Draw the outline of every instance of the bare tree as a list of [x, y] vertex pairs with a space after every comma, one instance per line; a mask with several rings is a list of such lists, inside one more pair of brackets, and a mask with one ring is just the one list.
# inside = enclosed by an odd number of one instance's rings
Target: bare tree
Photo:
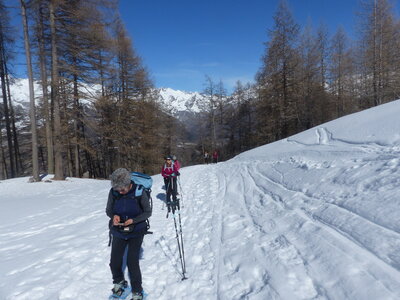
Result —
[[399, 89], [395, 82], [394, 77], [399, 70], [398, 57], [399, 46], [397, 40], [398, 35], [394, 18], [393, 8], [388, 0], [367, 0], [363, 2], [363, 9], [360, 20], [361, 38], [360, 43], [364, 46], [359, 48], [362, 59], [362, 69], [365, 73], [364, 79], [367, 81], [365, 93], [365, 97], [369, 104], [375, 106], [393, 100], [394, 95], [398, 92]]
[[32, 66], [31, 59], [31, 50], [30, 48], [28, 23], [26, 13], [26, 5], [24, 0], [20, 0], [22, 19], [23, 23], [24, 37], [25, 50], [27, 63], [29, 84], [30, 113], [31, 128], [32, 150], [32, 173], [34, 181], [40, 181], [39, 172], [38, 149], [38, 145], [36, 123], [36, 111], [34, 91], [33, 76]]
[[43, 116], [45, 127], [45, 135], [47, 154], [47, 172], [53, 174], [54, 172], [54, 151], [53, 142], [52, 121], [50, 105], [49, 100], [50, 99], [48, 91], [49, 84], [48, 81], [48, 71], [47, 60], [46, 58], [48, 54], [46, 50], [46, 45], [48, 40], [45, 36], [45, 25], [46, 13], [49, 13], [46, 6], [44, 1], [35, 1], [34, 13], [36, 13], [36, 36], [38, 47], [38, 57], [40, 72], [40, 80], [42, 89], [43, 109]]
[[9, 109], [11, 124], [12, 129], [13, 143], [15, 162], [16, 174], [21, 174], [21, 173], [23, 169], [21, 156], [19, 143], [18, 130], [16, 124], [16, 114], [15, 116], [14, 106], [12, 102], [12, 97], [10, 88], [11, 82], [10, 77], [10, 73], [8, 69], [8, 66], [7, 61], [4, 66], [5, 67], [6, 79], [7, 91], [8, 97]]
[[351, 96], [349, 90], [350, 83], [354, 80], [352, 70], [352, 59], [348, 39], [343, 28], [340, 27], [332, 39], [331, 52], [331, 61], [329, 73], [330, 75], [330, 90], [333, 96], [335, 105], [336, 117], [340, 117], [350, 112], [351, 111], [347, 108], [348, 104], [351, 100]]
[[208, 75], [206, 75], [206, 79], [205, 88], [203, 92], [206, 97], [206, 101], [207, 101], [206, 105], [209, 116], [211, 128], [210, 135], [211, 139], [211, 145], [210, 145], [212, 149], [216, 148], [217, 136], [216, 112], [217, 106], [217, 90], [218, 90], [217, 86], [213, 81]]
[[318, 61], [317, 66], [318, 70], [317, 73], [317, 81], [319, 81], [315, 97], [317, 102], [315, 109], [315, 113], [313, 126], [317, 125], [332, 119], [331, 98], [328, 89], [327, 80], [328, 82], [327, 76], [329, 61], [330, 50], [328, 36], [328, 31], [326, 25], [322, 22], [317, 29], [316, 38], [316, 53]]
[[3, 101], [3, 105], [5, 122], [7, 139], [8, 150], [10, 171], [10, 176], [15, 178], [16, 174], [16, 170], [13, 143], [13, 139], [11, 125], [10, 110], [6, 85], [7, 71], [6, 63], [8, 58], [10, 54], [10, 48], [8, 47], [14, 41], [11, 37], [12, 33], [10, 27], [10, 21], [9, 16], [3, 1], [0, 1], [0, 78], [1, 90]]
[[312, 29], [311, 24], [307, 25], [305, 28], [300, 39], [299, 52], [300, 56], [299, 73], [298, 75], [300, 80], [299, 85], [300, 96], [297, 102], [297, 115], [301, 125], [300, 130], [308, 129], [316, 125], [317, 123], [316, 119], [318, 115], [318, 109], [319, 103], [321, 100], [322, 93], [318, 93], [320, 90], [320, 81], [319, 77], [322, 73], [319, 69], [320, 57], [319, 57], [317, 40]]
[[267, 46], [266, 53], [263, 58], [263, 64], [257, 75], [258, 89], [258, 94], [260, 99], [260, 103], [258, 111], [259, 121], [259, 130], [261, 137], [264, 141], [271, 141], [285, 137], [296, 132], [298, 128], [297, 110], [296, 104], [299, 90], [298, 89], [299, 78], [297, 77], [299, 64], [298, 43], [299, 27], [295, 22], [286, 2], [283, 0], [279, 2], [278, 9], [274, 17], [274, 28], [269, 31], [270, 40], [266, 44]]
[[56, 24], [55, 10], [57, 6], [57, 0], [50, 0], [49, 6], [50, 12], [51, 45], [51, 55], [52, 59], [51, 76], [52, 80], [51, 89], [51, 95], [54, 108], [54, 125], [55, 163], [55, 167], [54, 180], [64, 180], [63, 160], [62, 153], [61, 119], [60, 103], [59, 92], [59, 77], [57, 47]]

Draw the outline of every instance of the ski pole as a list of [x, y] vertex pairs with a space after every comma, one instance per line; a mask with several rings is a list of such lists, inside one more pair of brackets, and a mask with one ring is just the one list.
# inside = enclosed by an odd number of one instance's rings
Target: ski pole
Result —
[[181, 198], [182, 208], [184, 208], [184, 204], [183, 199], [184, 198], [183, 191], [180, 181], [180, 176], [178, 176], [178, 179], [177, 179], [181, 195]]
[[[181, 243], [182, 250], [183, 264], [183, 274], [187, 273], [186, 272], [185, 251], [184, 253], [184, 251], [183, 234], [181, 218], [180, 209], [178, 205], [178, 217], [180, 229], [180, 233]], [[184, 278], [182, 280], [186, 279], [184, 275]]]
[[[185, 277], [186, 269], [183, 244], [182, 229], [182, 227], [179, 235], [178, 230], [175, 213], [175, 206], [172, 207], [173, 211], [174, 225], [175, 226], [176, 236], [178, 246], [179, 254], [182, 270], [182, 281], [186, 279], [187, 279], [186, 275]], [[180, 219], [180, 213], [178, 209], [179, 221]], [[180, 238], [179, 237], [180, 234]]]
[[[176, 205], [177, 209], [179, 225], [180, 244], [181, 246], [182, 252], [183, 270], [184, 270], [183, 273], [184, 275], [186, 272], [186, 267], [185, 256], [184, 249], [183, 236], [182, 223], [181, 218], [180, 207], [179, 200]], [[186, 279], [187, 278], [183, 278], [182, 280]], [[174, 216], [175, 218], [175, 213]]]

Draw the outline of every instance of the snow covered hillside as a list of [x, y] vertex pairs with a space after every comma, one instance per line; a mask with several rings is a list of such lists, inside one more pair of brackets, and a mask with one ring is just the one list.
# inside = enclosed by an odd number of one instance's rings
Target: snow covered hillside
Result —
[[[152, 229], [155, 233], [145, 237], [141, 262], [143, 281], [149, 300], [191, 299], [254, 300], [279, 299], [297, 300], [302, 299], [370, 299], [379, 300], [400, 299], [400, 100], [324, 124], [284, 140], [243, 153], [229, 161], [215, 165], [201, 165], [183, 168], [181, 173], [182, 221], [188, 280], [181, 281], [179, 260], [173, 218], [167, 219], [163, 201], [165, 197], [160, 174], [154, 176]], [[28, 178], [0, 181], [0, 300], [107, 299], [112, 285], [108, 264], [109, 258], [107, 219], [104, 212], [110, 181], [70, 178], [61, 182], [27, 183]]]

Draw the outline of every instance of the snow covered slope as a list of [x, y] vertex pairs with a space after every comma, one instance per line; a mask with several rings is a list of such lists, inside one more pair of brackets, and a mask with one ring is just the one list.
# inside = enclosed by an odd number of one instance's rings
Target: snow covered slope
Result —
[[[227, 300], [252, 299], [256, 300], [275, 299], [375, 299], [400, 299], [400, 155], [400, 100], [327, 123], [284, 140], [243, 153], [229, 161], [215, 165], [201, 165], [183, 168], [181, 173], [183, 230], [188, 280], [181, 281], [179, 260], [173, 218], [165, 219], [164, 195], [161, 176], [155, 174], [153, 191], [154, 209], [151, 223], [154, 234], [145, 237], [141, 262], [144, 286], [149, 295], [148, 299], [220, 299]], [[107, 219], [104, 212], [110, 181], [69, 178], [62, 182], [27, 183], [27, 178], [0, 181], [0, 300], [49, 300], [86, 299], [107, 299], [111, 285], [111, 276], [108, 265], [109, 257]]]

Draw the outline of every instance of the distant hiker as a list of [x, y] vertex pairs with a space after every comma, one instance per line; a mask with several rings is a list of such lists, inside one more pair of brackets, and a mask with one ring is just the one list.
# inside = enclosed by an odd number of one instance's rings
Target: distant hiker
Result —
[[210, 157], [209, 153], [206, 151], [204, 153], [204, 161], [207, 165], [209, 163]]
[[171, 157], [175, 166], [177, 171], [178, 171], [177, 174], [179, 177], [180, 173], [179, 175], [179, 170], [181, 166], [181, 165], [176, 156], [174, 155], [171, 156]]
[[[168, 211], [169, 213], [171, 210], [171, 205], [176, 205], [177, 203], [177, 177], [179, 173], [173, 161], [171, 156], [166, 156], [165, 158], [165, 162], [162, 168], [161, 173], [164, 179], [164, 182], [166, 190], [166, 200]], [[171, 202], [171, 201], [171, 196], [172, 194], [173, 202]]]
[[139, 300], [143, 299], [142, 277], [139, 262], [139, 255], [144, 235], [147, 229], [147, 225], [146, 221], [152, 214], [148, 193], [144, 192], [140, 193], [138, 187], [131, 179], [131, 174], [127, 169], [119, 168], [114, 171], [111, 176], [111, 188], [109, 193], [106, 211], [107, 216], [110, 217], [110, 229], [112, 236], [112, 243], [110, 265], [114, 286], [112, 290], [113, 295], [120, 296], [128, 286], [127, 282], [124, 277], [123, 268], [123, 259], [126, 247], [128, 247], [127, 258], [126, 264], [128, 268], [131, 286], [132, 290], [133, 300]]
[[218, 150], [214, 150], [212, 157], [213, 155], [213, 163], [218, 163], [218, 161], [219, 155]]

